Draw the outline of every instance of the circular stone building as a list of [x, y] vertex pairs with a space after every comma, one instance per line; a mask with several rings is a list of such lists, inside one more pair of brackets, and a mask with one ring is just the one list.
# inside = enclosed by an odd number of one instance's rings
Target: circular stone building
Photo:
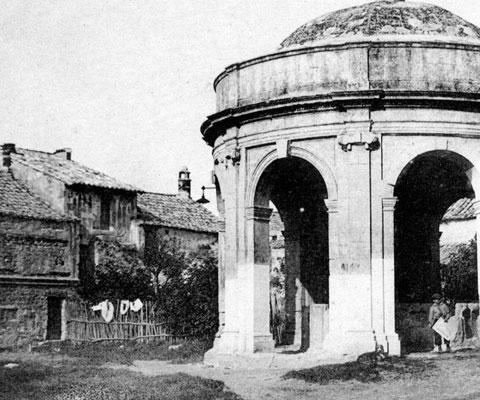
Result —
[[219, 304], [221, 326], [211, 354], [247, 353], [273, 350], [270, 303], [270, 267], [269, 220], [273, 208], [278, 210], [284, 225], [285, 251], [285, 343], [300, 343], [318, 353], [358, 354], [374, 350], [379, 343], [391, 354], [399, 354], [407, 331], [401, 332], [404, 304], [429, 303], [432, 293], [442, 291], [439, 260], [439, 224], [447, 209], [460, 198], [475, 198], [480, 191], [480, 182], [477, 171], [480, 166], [480, 29], [446, 10], [430, 4], [395, 0], [375, 2], [334, 12], [303, 25], [282, 42], [277, 52], [229, 66], [214, 80], [218, 109], [201, 126], [204, 139], [213, 149], [219, 209], [225, 221], [225, 231], [220, 234]]

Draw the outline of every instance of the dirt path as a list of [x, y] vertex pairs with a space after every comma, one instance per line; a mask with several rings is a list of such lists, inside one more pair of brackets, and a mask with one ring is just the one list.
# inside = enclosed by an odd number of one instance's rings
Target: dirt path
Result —
[[171, 374], [179, 372], [223, 381], [229, 389], [241, 396], [246, 400], [297, 399], [332, 399], [345, 400], [360, 399], [364, 400], [371, 399], [387, 400], [400, 399], [480, 400], [480, 358], [475, 356], [439, 358], [435, 362], [437, 368], [432, 370], [430, 376], [421, 379], [411, 378], [377, 383], [341, 382], [322, 386], [294, 379], [285, 380], [281, 377], [292, 368], [232, 369], [217, 367], [210, 367], [200, 364], [175, 365], [160, 361], [136, 361], [133, 366], [109, 366], [115, 368], [126, 368], [150, 376]]

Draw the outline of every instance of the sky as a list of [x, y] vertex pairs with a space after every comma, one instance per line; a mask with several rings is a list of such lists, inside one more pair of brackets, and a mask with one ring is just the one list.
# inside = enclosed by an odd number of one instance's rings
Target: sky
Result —
[[[0, 143], [13, 142], [18, 146], [52, 152], [63, 147], [73, 148], [73, 159], [145, 190], [166, 193], [176, 193], [178, 172], [185, 164], [191, 172], [193, 199], [200, 197], [200, 186], [211, 184], [212, 159], [210, 147], [201, 139], [200, 126], [207, 116], [215, 112], [214, 78], [229, 64], [276, 51], [283, 39], [301, 25], [325, 13], [366, 2], [355, 0], [202, 0], [90, 0], [37, 1], [0, 0]], [[480, 26], [480, 2], [472, 0], [430, 0], [434, 4], [443, 7]], [[213, 193], [206, 192], [207, 197], [213, 199]]]

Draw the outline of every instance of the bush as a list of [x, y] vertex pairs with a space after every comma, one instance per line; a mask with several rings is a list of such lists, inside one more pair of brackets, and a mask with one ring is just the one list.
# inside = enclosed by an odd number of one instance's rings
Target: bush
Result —
[[191, 335], [197, 337], [204, 337], [213, 338], [218, 328], [218, 281], [217, 256], [213, 250], [199, 249], [199, 251], [185, 260], [186, 264], [184, 269], [178, 268], [178, 264], [174, 262], [174, 268], [168, 267], [162, 271], [165, 279], [158, 292], [157, 301], [164, 319], [173, 333]]
[[151, 275], [144, 265], [137, 250], [132, 247], [126, 247], [117, 242], [108, 242], [97, 240], [95, 244], [99, 257], [99, 261], [93, 271], [93, 276], [88, 287], [84, 287], [82, 294], [84, 298], [92, 302], [96, 302], [108, 299], [126, 299], [133, 300], [137, 298], [146, 299], [152, 298], [153, 293]]
[[466, 302], [470, 301], [474, 301], [478, 298], [477, 283], [477, 242], [475, 238], [467, 243], [460, 244], [456, 252], [451, 255], [447, 264], [442, 266], [441, 274], [445, 297], [453, 300], [456, 302], [462, 301]]

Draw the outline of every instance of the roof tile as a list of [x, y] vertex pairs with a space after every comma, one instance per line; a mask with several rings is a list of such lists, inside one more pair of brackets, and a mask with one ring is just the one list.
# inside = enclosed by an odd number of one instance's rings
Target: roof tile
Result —
[[179, 197], [171, 194], [151, 193], [143, 193], [138, 195], [137, 202], [139, 218], [144, 220], [146, 224], [157, 225], [174, 228], [203, 232], [217, 232], [220, 230], [221, 220], [203, 206], [191, 199]]
[[11, 154], [13, 162], [25, 165], [44, 174], [52, 177], [68, 185], [82, 185], [121, 190], [132, 191], [141, 191], [139, 189], [131, 185], [122, 182], [105, 174], [92, 169], [72, 160], [67, 160], [51, 153], [44, 152], [21, 148], [17, 148], [16, 153]]

